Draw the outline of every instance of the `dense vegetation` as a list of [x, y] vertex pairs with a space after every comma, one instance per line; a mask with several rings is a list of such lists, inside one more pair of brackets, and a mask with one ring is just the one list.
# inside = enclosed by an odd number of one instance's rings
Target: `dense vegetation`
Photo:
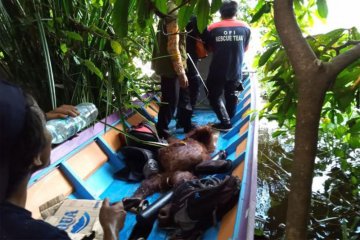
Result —
[[[85, 101], [94, 102], [100, 110], [102, 116], [121, 107], [132, 107], [131, 100], [138, 98], [145, 92], [155, 89], [153, 81], [146, 76], [142, 75], [139, 63], [150, 60], [153, 41], [151, 28], [140, 29], [138, 24], [129, 24], [129, 33], [125, 39], [115, 33], [113, 17], [114, 7], [113, 1], [107, 0], [96, 1], [84, 0], [73, 1], [69, 0], [59, 1], [51, 0], [33, 1], [23, 0], [21, 1], [0, 1], [0, 36], [0, 69], [7, 74], [10, 80], [19, 83], [29, 89], [38, 100], [43, 110], [49, 110], [62, 103], [75, 104]], [[135, 22], [136, 15], [130, 14], [128, 21]], [[134, 61], [137, 57], [140, 61]]]

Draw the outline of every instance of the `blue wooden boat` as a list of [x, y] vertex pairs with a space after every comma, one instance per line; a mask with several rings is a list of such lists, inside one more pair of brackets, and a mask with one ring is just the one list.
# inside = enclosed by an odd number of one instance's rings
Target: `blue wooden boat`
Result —
[[[44, 203], [62, 194], [71, 199], [103, 199], [107, 197], [113, 202], [118, 201], [127, 196], [131, 196], [139, 185], [138, 183], [130, 183], [119, 180], [113, 178], [113, 174], [125, 165], [117, 159], [116, 153], [124, 144], [124, 137], [120, 132], [104, 124], [105, 123], [123, 130], [119, 113], [115, 113], [83, 131], [73, 138], [54, 148], [51, 153], [51, 163], [49, 167], [33, 174], [28, 187], [28, 200], [26, 208], [32, 212], [34, 218], [40, 218], [39, 206]], [[228, 159], [235, 161], [238, 165], [232, 173], [242, 179], [240, 198], [237, 205], [215, 226], [210, 229], [204, 234], [203, 239], [253, 239], [257, 175], [257, 118], [251, 119], [251, 111], [256, 109], [256, 82], [248, 78], [244, 82], [244, 90], [239, 96], [239, 101], [236, 114], [232, 120], [234, 128], [225, 134], [221, 133], [218, 139], [217, 150], [226, 150], [228, 154]], [[145, 120], [155, 121], [157, 116], [159, 99], [152, 97], [150, 103], [140, 107], [140, 111], [129, 111], [123, 114], [127, 125], [135, 125]], [[193, 120], [200, 125], [216, 121], [216, 115], [209, 109], [197, 109]], [[120, 239], [128, 239], [136, 220], [134, 214], [129, 213], [126, 219], [125, 226], [120, 233]], [[158, 228], [156, 222], [148, 239], [166, 239], [168, 233]], [[151, 202], [156, 200], [161, 194], [156, 194], [147, 199]], [[175, 123], [171, 124], [174, 131]], [[184, 136], [178, 133], [179, 138]]]

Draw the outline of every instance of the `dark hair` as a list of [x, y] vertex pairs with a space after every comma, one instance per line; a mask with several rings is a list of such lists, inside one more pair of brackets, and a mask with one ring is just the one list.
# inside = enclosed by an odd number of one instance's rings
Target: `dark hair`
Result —
[[238, 3], [235, 1], [225, 1], [220, 8], [221, 17], [224, 19], [231, 18], [235, 16], [236, 16], [237, 11], [238, 7]]
[[37, 169], [31, 167], [35, 158], [42, 152], [46, 145], [47, 141], [44, 129], [44, 119], [42, 115], [43, 113], [38, 106], [34, 99], [29, 95], [25, 94], [26, 106], [24, 122], [23, 128], [17, 140], [7, 151], [4, 161], [8, 162], [4, 165], [7, 166], [7, 173], [8, 177], [7, 186], [5, 186], [6, 192], [5, 196], [0, 196], [0, 201], [1, 201], [8, 197], [17, 187], [20, 182], [29, 174], [33, 172]]

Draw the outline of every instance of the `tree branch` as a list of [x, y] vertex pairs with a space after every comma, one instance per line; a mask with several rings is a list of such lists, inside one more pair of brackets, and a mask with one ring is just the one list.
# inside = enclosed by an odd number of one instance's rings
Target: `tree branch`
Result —
[[358, 44], [349, 50], [333, 58], [331, 62], [329, 64], [331, 65], [330, 70], [331, 68], [331, 72], [330, 74], [334, 76], [338, 75], [339, 73], [349, 65], [354, 62], [360, 58], [360, 43]]
[[308, 71], [315, 66], [312, 63], [316, 62], [316, 56], [311, 48], [303, 36], [301, 31], [296, 21], [294, 12], [293, 7], [293, 0], [275, 0], [274, 5], [274, 16], [275, 24], [281, 40], [285, 48], [286, 52], [293, 67], [295, 71], [299, 74], [303, 72], [310, 72]]

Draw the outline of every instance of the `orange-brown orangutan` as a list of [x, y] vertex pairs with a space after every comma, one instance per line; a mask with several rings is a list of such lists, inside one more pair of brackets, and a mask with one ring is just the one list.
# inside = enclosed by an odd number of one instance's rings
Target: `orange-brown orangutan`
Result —
[[204, 126], [195, 129], [186, 135], [185, 139], [182, 140], [178, 139], [169, 139], [169, 146], [159, 149], [158, 156], [158, 161], [161, 166], [162, 172], [152, 176], [148, 179], [143, 180], [140, 186], [133, 195], [133, 198], [143, 199], [148, 196], [156, 192], [161, 192], [166, 191], [186, 181], [196, 178], [193, 172], [196, 165], [202, 162], [210, 159], [210, 154], [214, 151], [216, 142], [216, 136], [210, 126]]

